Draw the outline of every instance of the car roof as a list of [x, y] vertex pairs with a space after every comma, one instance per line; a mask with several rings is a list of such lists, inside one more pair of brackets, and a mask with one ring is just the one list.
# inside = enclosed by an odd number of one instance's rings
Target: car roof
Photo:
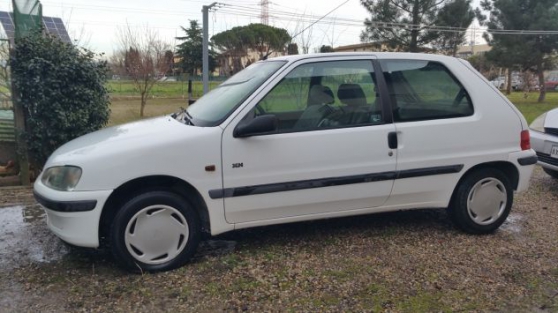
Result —
[[267, 59], [273, 61], [287, 61], [292, 62], [302, 60], [326, 58], [337, 57], [373, 57], [379, 59], [409, 59], [426, 60], [450, 62], [454, 62], [458, 60], [457, 58], [443, 55], [421, 53], [399, 52], [334, 52], [332, 53], [318, 53], [314, 54], [292, 55], [276, 57]]

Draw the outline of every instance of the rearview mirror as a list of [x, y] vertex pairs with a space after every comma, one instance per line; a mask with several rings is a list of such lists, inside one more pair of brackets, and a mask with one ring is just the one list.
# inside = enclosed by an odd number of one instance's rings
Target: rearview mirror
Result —
[[256, 117], [253, 119], [244, 123], [239, 124], [234, 130], [233, 135], [236, 138], [242, 138], [262, 134], [273, 132], [277, 130], [278, 122], [276, 115], [262, 115]]

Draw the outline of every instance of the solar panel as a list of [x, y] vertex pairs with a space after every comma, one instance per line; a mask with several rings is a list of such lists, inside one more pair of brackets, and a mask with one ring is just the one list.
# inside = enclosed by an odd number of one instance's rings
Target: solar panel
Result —
[[[63, 22], [60, 18], [56, 17], [51, 17], [43, 16], [43, 25], [45, 29], [48, 33], [57, 37], [64, 42], [68, 43], [72, 42], [70, 37]], [[4, 30], [5, 35], [10, 41], [13, 45], [15, 34], [15, 28], [13, 20], [13, 14], [8, 12], [0, 11], [0, 22]]]

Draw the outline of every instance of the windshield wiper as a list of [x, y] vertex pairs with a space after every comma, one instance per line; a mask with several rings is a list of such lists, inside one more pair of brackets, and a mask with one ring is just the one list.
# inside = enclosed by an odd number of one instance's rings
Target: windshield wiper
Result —
[[192, 120], [193, 120], [193, 118], [187, 111], [187, 110], [181, 107], [180, 106], [180, 111], [171, 115], [171, 117], [179, 121], [183, 122], [188, 125], [195, 126]]
[[195, 126], [193, 122], [193, 118], [187, 110], [183, 109], [184, 114], [188, 121], [191, 126]]

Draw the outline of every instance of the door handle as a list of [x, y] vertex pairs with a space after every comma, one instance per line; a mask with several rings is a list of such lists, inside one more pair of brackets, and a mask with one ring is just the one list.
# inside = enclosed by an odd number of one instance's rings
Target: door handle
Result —
[[390, 149], [397, 149], [398, 147], [398, 143], [397, 132], [389, 132], [388, 135], [388, 145]]

